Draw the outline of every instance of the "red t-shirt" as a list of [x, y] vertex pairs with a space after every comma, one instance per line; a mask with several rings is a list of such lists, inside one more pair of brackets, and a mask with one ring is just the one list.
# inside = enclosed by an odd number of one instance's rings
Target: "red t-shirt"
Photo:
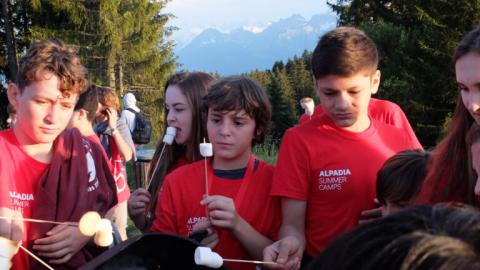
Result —
[[128, 185], [127, 177], [125, 168], [123, 165], [124, 162], [122, 158], [119, 149], [112, 137], [109, 142], [111, 154], [110, 165], [112, 173], [114, 177], [117, 188], [118, 203], [124, 202], [128, 200], [130, 196], [130, 189]]
[[287, 130], [282, 141], [272, 187], [272, 195], [290, 198], [307, 202], [305, 222], [305, 230], [307, 245], [306, 250], [309, 255], [314, 256], [325, 248], [328, 243], [336, 236], [355, 226], [358, 222], [361, 212], [374, 207], [373, 201], [375, 197], [376, 175], [384, 161], [399, 151], [409, 149], [422, 148], [415, 139], [410, 137], [407, 131], [373, 120], [371, 125], [365, 132], [355, 133], [337, 127], [326, 114], [304, 124]]
[[[205, 174], [204, 161], [202, 160], [191, 164], [182, 166], [166, 176], [165, 181], [162, 186], [160, 199], [157, 204], [156, 217], [152, 225], [152, 230], [180, 235], [185, 237], [192, 233], [192, 228], [196, 223], [207, 219], [206, 208], [199, 203], [205, 193]], [[235, 205], [237, 212], [254, 228], [261, 234], [271, 239], [276, 239], [280, 223], [280, 217], [279, 200], [269, 196], [274, 167], [261, 161], [254, 171], [248, 185], [245, 189], [245, 199]], [[215, 249], [223, 258], [244, 259], [251, 259], [234, 235], [226, 230], [218, 229], [219, 237], [219, 243]], [[225, 179], [213, 176], [209, 195], [221, 195], [235, 199], [244, 179]], [[254, 267], [236, 263], [227, 264], [229, 269], [255, 269]], [[209, 171], [211, 166], [209, 161]]]
[[[24, 151], [17, 140], [12, 129], [0, 131], [0, 148], [2, 152], [0, 156], [0, 177], [1, 181], [0, 190], [0, 207], [6, 207], [20, 211], [24, 218], [30, 218], [32, 209], [35, 202], [34, 194], [41, 177], [49, 165], [35, 160]], [[13, 269], [30, 269], [29, 256], [24, 252], [19, 250], [12, 260], [13, 264]], [[23, 244], [27, 242], [27, 238], [30, 222], [24, 222]]]
[[[369, 103], [368, 110], [368, 115], [372, 118], [384, 123], [398, 127], [403, 129], [408, 132], [410, 137], [416, 139], [416, 143], [420, 144], [406, 116], [400, 107], [396, 104], [390, 101], [386, 100], [371, 98]], [[313, 113], [312, 119], [325, 114], [322, 105], [316, 105]], [[309, 121], [311, 119], [306, 114], [302, 114], [299, 120], [298, 124], [303, 124]]]

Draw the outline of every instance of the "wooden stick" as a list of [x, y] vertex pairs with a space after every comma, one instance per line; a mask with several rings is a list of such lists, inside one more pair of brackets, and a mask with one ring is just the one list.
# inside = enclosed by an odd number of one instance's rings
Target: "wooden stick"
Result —
[[231, 259], [223, 259], [223, 261], [230, 262], [246, 263], [259, 264], [264, 264], [275, 265], [279, 265], [275, 262], [269, 262], [263, 261], [249, 260]]
[[209, 191], [208, 176], [207, 159], [205, 156], [204, 161], [205, 159], [204, 165], [205, 163], [205, 191], [207, 196], [209, 196]]
[[148, 191], [149, 188], [153, 180], [153, 176], [154, 177], [161, 159], [162, 159], [166, 144], [167, 143], [164, 143], [159, 157], [155, 165], [154, 170], [150, 178], [146, 180], [149, 181], [146, 184], [146, 190]]
[[65, 225], [77, 227], [78, 226], [78, 222], [60, 222], [44, 220], [34, 219], [26, 218], [12, 217], [0, 216], [0, 219], [9, 220], [28, 221], [26, 222], [43, 223], [60, 225]]
[[31, 256], [46, 267], [47, 268], [50, 270], [54, 270], [55, 269], [50, 266], [45, 262], [38, 257], [32, 253], [27, 249], [21, 245], [19, 245], [20, 250], [21, 249], [29, 255]]

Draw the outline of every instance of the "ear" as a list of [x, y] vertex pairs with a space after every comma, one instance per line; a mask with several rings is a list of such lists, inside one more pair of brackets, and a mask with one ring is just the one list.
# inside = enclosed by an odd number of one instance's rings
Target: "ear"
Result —
[[376, 94], [378, 91], [380, 82], [381, 74], [380, 70], [376, 70], [372, 77], [372, 86], [371, 91], [372, 95]]
[[18, 100], [21, 95], [20, 89], [19, 88], [16, 84], [12, 83], [11, 82], [8, 86], [7, 92], [7, 96], [10, 103], [15, 110], [18, 110], [18, 105], [19, 101]]

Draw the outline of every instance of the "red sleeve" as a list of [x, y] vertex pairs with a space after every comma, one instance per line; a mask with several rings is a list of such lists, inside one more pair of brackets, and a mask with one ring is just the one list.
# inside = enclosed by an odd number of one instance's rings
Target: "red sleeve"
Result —
[[300, 139], [295, 129], [288, 129], [283, 138], [279, 153], [279, 157], [277, 163], [273, 179], [271, 195], [286, 197], [299, 200], [307, 200], [309, 191], [309, 164], [310, 164], [308, 151], [306, 146]]
[[167, 175], [158, 195], [159, 197], [156, 208], [156, 217], [152, 224], [151, 229], [153, 231], [174, 234], [179, 234], [176, 224], [175, 211], [171, 184], [173, 179], [168, 175]]
[[423, 149], [423, 148], [417, 138], [414, 131], [411, 126], [406, 116], [403, 111], [399, 106], [395, 104], [396, 106], [396, 111], [395, 109], [391, 118], [392, 123], [391, 124], [404, 130], [406, 134], [411, 142], [412, 143], [418, 147], [415, 148], [418, 148]]

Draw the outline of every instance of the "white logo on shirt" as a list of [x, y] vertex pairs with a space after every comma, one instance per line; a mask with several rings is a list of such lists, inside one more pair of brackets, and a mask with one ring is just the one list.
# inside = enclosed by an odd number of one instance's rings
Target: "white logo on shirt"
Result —
[[200, 217], [191, 217], [187, 220], [187, 224], [186, 224], [189, 235], [190, 234], [194, 231], [193, 230], [194, 225], [200, 222], [208, 222], [208, 218], [204, 216]]
[[19, 211], [23, 214], [24, 209], [29, 207], [30, 203], [30, 201], [34, 201], [34, 195], [30, 193], [18, 193], [15, 191], [9, 191], [9, 195], [14, 209]]
[[343, 189], [343, 184], [347, 182], [348, 181], [348, 177], [352, 174], [350, 170], [348, 168], [346, 169], [339, 169], [321, 170], [319, 173], [319, 179], [318, 177], [319, 185], [319, 190], [322, 191], [338, 191]]
[[85, 138], [83, 138], [83, 142], [85, 151], [85, 153], [87, 164], [88, 185], [87, 192], [91, 192], [95, 190], [99, 187], [99, 181], [96, 174], [96, 169], [94, 160], [92, 155], [92, 151], [88, 142]]

